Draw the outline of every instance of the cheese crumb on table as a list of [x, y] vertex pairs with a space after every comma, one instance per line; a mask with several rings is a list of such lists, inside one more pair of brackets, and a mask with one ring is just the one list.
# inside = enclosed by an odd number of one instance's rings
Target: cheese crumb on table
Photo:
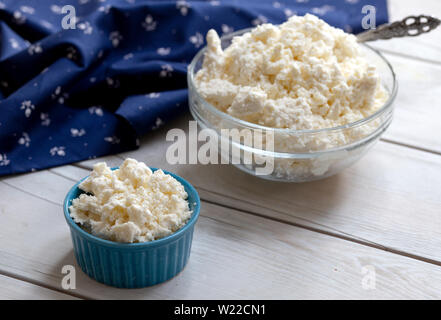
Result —
[[69, 208], [70, 214], [74, 221], [96, 236], [113, 241], [130, 243], [135, 242], [144, 242], [159, 239], [175, 232], [185, 225], [191, 215], [187, 199], [188, 196], [182, 184], [170, 175], [166, 174], [159, 169], [154, 172], [143, 163], [129, 158], [124, 161], [120, 168], [112, 171], [104, 162], [96, 163], [89, 177], [80, 184], [79, 188], [87, 193], [82, 194], [74, 200]]

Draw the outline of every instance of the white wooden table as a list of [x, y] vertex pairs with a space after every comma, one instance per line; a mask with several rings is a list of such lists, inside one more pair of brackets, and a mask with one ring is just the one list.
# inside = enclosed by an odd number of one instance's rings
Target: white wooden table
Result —
[[[393, 123], [380, 142], [359, 162], [339, 175], [322, 181], [300, 184], [273, 183], [255, 178], [227, 165], [168, 165], [165, 160], [165, 133], [172, 127], [187, 127], [187, 119], [181, 119], [145, 138], [139, 150], [29, 174], [0, 178], [0, 298], [115, 299], [196, 299], [251, 298], [255, 299], [336, 298], [384, 299], [389, 298], [441, 298], [441, 30], [414, 39], [402, 39], [374, 43], [392, 63], [398, 76], [400, 86]], [[202, 200], [201, 216], [196, 227], [191, 257], [186, 269], [174, 279], [150, 288], [132, 290], [118, 289], [99, 284], [81, 272], [74, 259], [69, 231], [64, 219], [61, 205], [66, 192], [79, 179], [85, 176], [96, 161], [104, 161], [117, 166], [128, 155], [150, 165], [173, 171], [192, 182], [197, 188]], [[399, 19], [409, 14], [426, 13], [441, 17], [441, 0], [389, 1], [391, 20]], [[61, 285], [63, 265], [76, 266], [76, 290], [64, 290]], [[375, 288], [365, 282], [366, 270], [371, 277], [375, 270]]]

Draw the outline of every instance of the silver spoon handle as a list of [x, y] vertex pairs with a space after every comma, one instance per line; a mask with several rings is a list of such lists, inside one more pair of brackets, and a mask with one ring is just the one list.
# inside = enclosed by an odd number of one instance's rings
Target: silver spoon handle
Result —
[[394, 23], [384, 24], [375, 29], [368, 30], [357, 35], [358, 42], [363, 42], [372, 41], [380, 39], [389, 39], [397, 37], [412, 36], [417, 36], [421, 34], [429, 32], [435, 29], [440, 25], [441, 21], [437, 18], [425, 15], [421, 15], [417, 16], [409, 16], [400, 21], [392, 22]]

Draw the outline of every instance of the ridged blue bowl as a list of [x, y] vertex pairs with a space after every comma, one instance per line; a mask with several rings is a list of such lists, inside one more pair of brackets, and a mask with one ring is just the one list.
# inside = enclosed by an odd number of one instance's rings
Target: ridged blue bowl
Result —
[[[192, 215], [187, 224], [173, 234], [158, 240], [141, 243], [122, 243], [106, 240], [95, 236], [89, 233], [76, 224], [70, 216], [69, 210], [72, 200], [78, 197], [83, 191], [78, 188], [79, 184], [88, 177], [86, 177], [74, 185], [68, 193], [64, 201], [64, 216], [70, 228], [75, 256], [78, 264], [88, 276], [104, 284], [121, 288], [139, 288], [154, 285], [169, 280], [182, 271], [188, 261], [190, 254], [194, 228], [200, 212], [200, 199], [194, 187], [184, 179], [172, 173], [164, 171], [164, 173], [171, 175], [183, 185], [188, 195], [189, 206], [192, 211]], [[158, 170], [152, 167], [152, 171]]]

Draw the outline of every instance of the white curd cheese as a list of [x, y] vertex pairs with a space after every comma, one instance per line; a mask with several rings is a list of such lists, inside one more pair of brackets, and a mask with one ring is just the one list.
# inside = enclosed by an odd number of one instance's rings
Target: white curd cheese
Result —
[[79, 185], [80, 189], [86, 192], [73, 200], [69, 208], [71, 216], [75, 222], [81, 225], [95, 235], [110, 240], [120, 242], [143, 242], [150, 241], [164, 237], [173, 233], [185, 225], [191, 215], [187, 199], [187, 194], [182, 184], [174, 178], [160, 170], [154, 172], [142, 162], [127, 158], [119, 169], [113, 171], [103, 162], [95, 164], [90, 176]]
[[[333, 27], [315, 16], [308, 14], [304, 16], [294, 16], [281, 25], [263, 24], [244, 34], [233, 38], [231, 44], [223, 50], [217, 32], [211, 29], [207, 35], [207, 46], [202, 67], [195, 76], [196, 89], [203, 98], [218, 109], [236, 118], [267, 127], [296, 130], [310, 130], [336, 127], [357, 121], [367, 117], [382, 107], [388, 99], [388, 94], [382, 85], [376, 68], [368, 63], [355, 36]], [[361, 139], [374, 131], [379, 125], [379, 121], [374, 121], [369, 124], [348, 130], [310, 135], [291, 132], [275, 132], [274, 147], [276, 152], [303, 153], [321, 151], [348, 144]], [[334, 155], [328, 158], [325, 154], [321, 159], [287, 160], [275, 160], [276, 176], [298, 176], [305, 180], [310, 176], [325, 175], [332, 163], [338, 161]], [[222, 120], [212, 125], [222, 127]]]
[[241, 36], [235, 37], [228, 48], [222, 50], [220, 40], [215, 30], [210, 30], [207, 35], [207, 48], [202, 69], [195, 75], [199, 93], [209, 102], [221, 110], [237, 118], [273, 128], [308, 129], [330, 128], [353, 122], [366, 117], [383, 105], [387, 98], [387, 94], [381, 87], [375, 67], [368, 64], [362, 56], [355, 36], [333, 27], [315, 16], [308, 14], [302, 17], [294, 16], [281, 25], [264, 24]]

